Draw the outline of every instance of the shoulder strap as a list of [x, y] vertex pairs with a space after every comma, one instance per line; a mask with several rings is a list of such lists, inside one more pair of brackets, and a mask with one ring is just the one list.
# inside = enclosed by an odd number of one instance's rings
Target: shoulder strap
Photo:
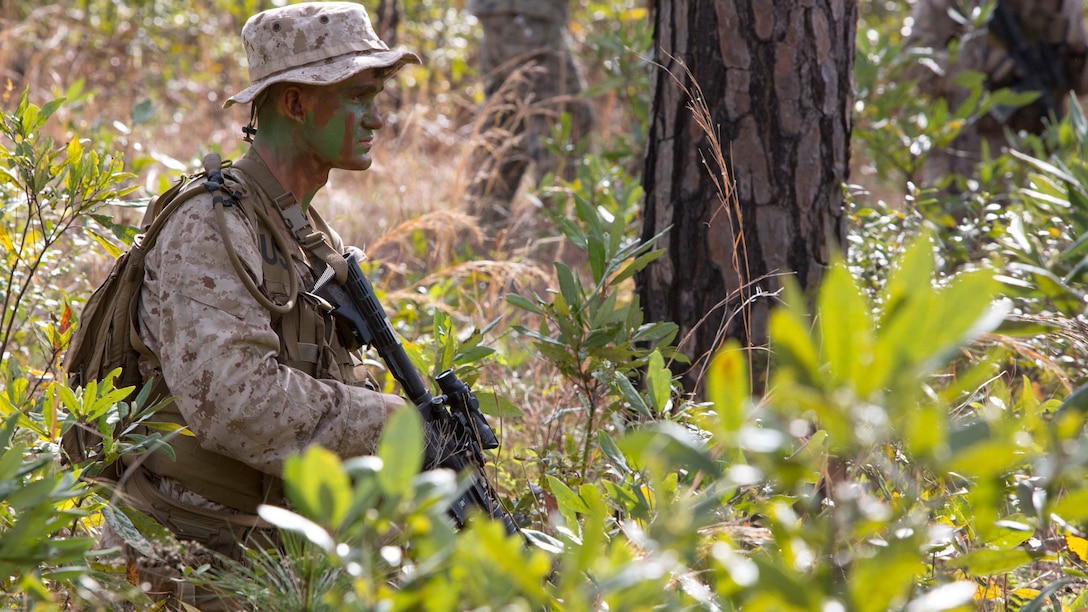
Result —
[[[215, 182], [221, 189], [222, 183], [221, 171], [223, 164], [218, 154], [213, 153], [204, 157], [204, 172], [181, 177], [172, 187], [154, 199], [149, 205], [141, 224], [143, 233], [136, 236], [130, 255], [139, 267], [142, 276], [143, 259], [155, 244], [158, 235], [172, 214], [194, 196], [211, 191], [215, 191], [217, 187], [209, 186], [207, 182]], [[147, 347], [136, 328], [138, 316], [135, 310], [139, 300], [135, 299], [126, 312], [116, 312], [115, 317], [127, 316], [130, 344], [139, 353], [157, 363], [159, 359]], [[193, 180], [205, 176], [209, 181], [201, 183]], [[224, 200], [222, 193], [216, 195], [216, 201]], [[120, 319], [115, 322], [116, 326], [126, 324]]]
[[253, 178], [272, 200], [288, 228], [294, 235], [300, 246], [332, 269], [338, 283], [343, 284], [347, 279], [348, 271], [346, 259], [331, 247], [320, 232], [316, 230], [306, 217], [301, 206], [292, 193], [284, 189], [255, 152], [251, 151], [232, 165]]
[[[275, 302], [264, 295], [247, 272], [238, 257], [226, 224], [225, 208], [241, 204], [240, 194], [227, 191], [222, 169], [232, 166], [231, 162], [223, 162], [218, 153], [210, 153], [203, 158], [204, 172], [184, 178], [150, 204], [142, 224], [147, 229], [134, 240], [134, 249], [145, 253], [150, 250], [162, 228], [173, 212], [194, 196], [203, 193], [212, 193], [216, 217], [227, 254], [240, 279], [245, 287], [261, 305], [273, 313], [284, 314], [293, 309], [297, 292], [297, 279], [292, 276], [288, 301], [283, 304]], [[286, 246], [278, 235], [274, 233], [273, 237], [277, 242], [277, 246], [286, 252]], [[186, 183], [186, 179], [194, 179], [202, 176], [207, 178], [202, 182]], [[266, 217], [259, 207], [252, 207], [259, 218]], [[158, 211], [158, 205], [165, 201], [165, 207]], [[243, 208], [248, 214], [249, 209]]]
[[134, 239], [133, 248], [147, 251], [153, 246], [162, 228], [171, 215], [183, 204], [196, 195], [207, 192], [202, 183], [188, 182], [204, 175], [204, 173], [182, 177], [168, 190], [156, 198], [148, 207], [141, 225], [143, 232]]

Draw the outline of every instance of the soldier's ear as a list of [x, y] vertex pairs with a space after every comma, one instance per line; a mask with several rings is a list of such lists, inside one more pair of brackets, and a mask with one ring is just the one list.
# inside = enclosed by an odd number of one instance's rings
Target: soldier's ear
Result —
[[280, 89], [278, 93], [276, 102], [282, 115], [287, 118], [300, 122], [305, 120], [307, 110], [311, 100], [309, 88], [301, 85], [293, 84], [287, 84]]

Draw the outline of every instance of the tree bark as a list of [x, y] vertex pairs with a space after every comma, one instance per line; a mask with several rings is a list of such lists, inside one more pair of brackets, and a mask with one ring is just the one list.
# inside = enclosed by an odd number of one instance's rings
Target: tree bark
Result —
[[689, 391], [698, 389], [707, 358], [730, 336], [748, 347], [765, 344], [767, 316], [783, 274], [792, 275], [805, 289], [816, 286], [834, 253], [845, 245], [842, 184], [848, 179], [853, 89], [852, 75], [857, 12], [857, 0], [657, 0], [654, 5], [656, 59], [661, 68], [655, 72], [647, 154], [643, 180], [645, 191], [643, 238], [648, 239], [672, 225], [659, 244], [667, 253], [637, 276], [638, 291], [647, 320], [671, 320], [680, 326], [680, 349], [694, 361], [684, 378]]

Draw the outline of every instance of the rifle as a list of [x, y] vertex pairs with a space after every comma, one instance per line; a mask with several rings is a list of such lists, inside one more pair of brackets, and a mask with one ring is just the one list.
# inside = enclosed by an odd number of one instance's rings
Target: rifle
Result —
[[[1012, 11], [1005, 0], [997, 0], [995, 8], [988, 27], [993, 34], [1008, 44], [1008, 52], [1023, 75], [1021, 79], [1012, 89], [1019, 92], [1038, 92], [1042, 95], [1034, 103], [1041, 105], [1044, 117], [1060, 118], [1061, 108], [1053, 94], [1053, 90], [1065, 90], [1068, 86], [1066, 76], [1060, 66], [1059, 59], [1052, 45], [1044, 41], [1029, 44], [1024, 38], [1017, 17]], [[995, 118], [1004, 123], [1016, 108], [1003, 108], [994, 112]]]
[[459, 379], [451, 368], [435, 378], [443, 395], [434, 397], [405, 352], [400, 338], [393, 328], [368, 279], [362, 272], [353, 252], [345, 256], [348, 264], [348, 278], [343, 285], [331, 282], [335, 274], [331, 266], [318, 278], [311, 293], [327, 302], [342, 334], [349, 342], [359, 346], [369, 345], [376, 350], [405, 393], [423, 417], [426, 444], [425, 469], [448, 468], [460, 474], [471, 469], [473, 473], [470, 488], [450, 507], [450, 514], [458, 528], [464, 527], [469, 506], [479, 508], [491, 517], [502, 521], [509, 535], [520, 530], [499, 502], [483, 470], [485, 462], [483, 451], [498, 447], [498, 440], [479, 409], [478, 401], [468, 385]]

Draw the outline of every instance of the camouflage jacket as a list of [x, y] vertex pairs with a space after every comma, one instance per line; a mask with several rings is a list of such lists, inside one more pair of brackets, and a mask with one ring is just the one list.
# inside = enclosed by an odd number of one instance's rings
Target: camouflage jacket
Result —
[[[216, 217], [211, 194], [201, 194], [185, 204], [167, 222], [147, 258], [139, 315], [140, 336], [160, 363], [141, 363], [145, 375], [161, 372], [177, 407], [203, 450], [228, 457], [267, 474], [278, 475], [287, 456], [317, 443], [345, 457], [374, 453], [386, 417], [383, 394], [321, 375], [314, 376], [282, 363], [283, 342], [271, 325], [272, 315], [248, 292], [232, 265]], [[226, 209], [226, 230], [237, 256], [258, 285], [264, 284], [265, 265], [279, 256], [267, 237], [237, 205]], [[230, 187], [266, 207], [270, 205], [263, 192], [236, 173]], [[303, 291], [312, 285], [313, 273], [301, 258], [301, 249], [291, 257]], [[328, 237], [334, 247], [342, 251], [340, 238], [332, 232]]]

